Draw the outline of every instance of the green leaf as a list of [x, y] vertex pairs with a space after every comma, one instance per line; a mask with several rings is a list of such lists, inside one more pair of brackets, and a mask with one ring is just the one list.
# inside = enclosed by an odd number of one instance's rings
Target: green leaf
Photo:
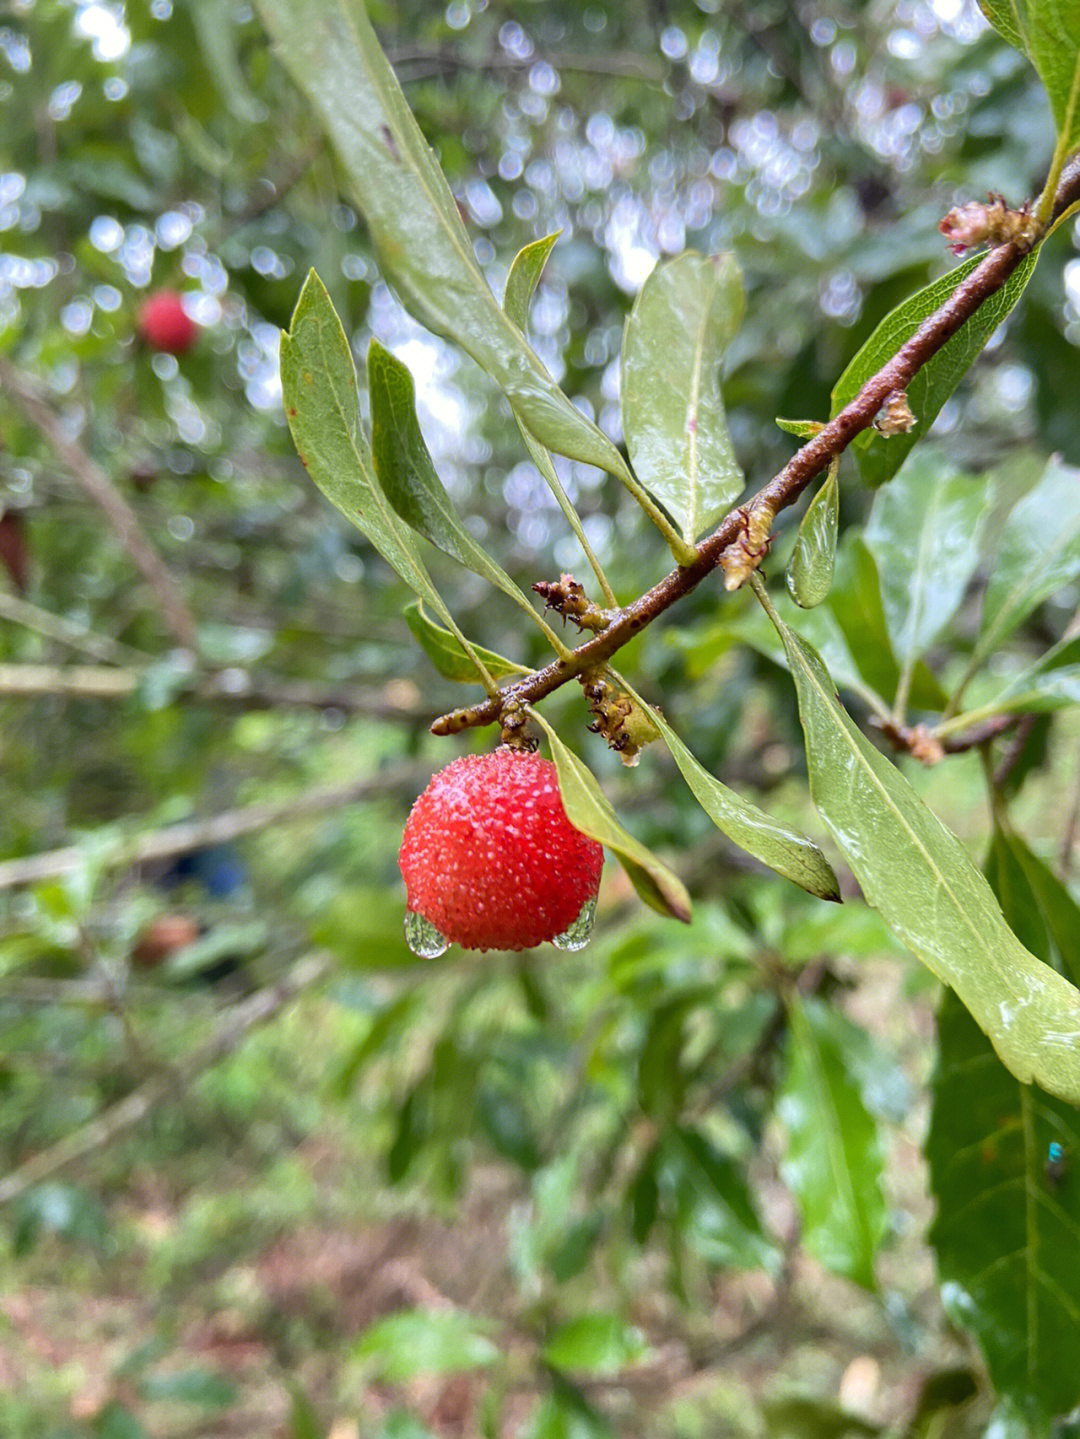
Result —
[[521, 249], [513, 261], [507, 280], [503, 305], [505, 314], [521, 332], [525, 333], [531, 301], [544, 269], [548, 258], [561, 232], [556, 232], [528, 244]]
[[1033, 667], [1012, 681], [1001, 694], [979, 707], [981, 713], [988, 711], [998, 713], [1048, 712], [1080, 703], [1080, 636], [1062, 640], [1046, 652]]
[[[1021, 262], [1004, 287], [988, 299], [948, 342], [916, 374], [907, 387], [908, 400], [918, 424], [908, 433], [886, 437], [871, 429], [862, 432], [852, 443], [865, 481], [875, 486], [889, 480], [897, 471], [920, 436], [924, 435], [992, 334], [1017, 303], [1034, 268], [1039, 253], [1037, 248]], [[897, 306], [880, 323], [846, 368], [833, 390], [831, 415], [839, 413], [915, 332], [923, 320], [942, 306], [964, 278], [975, 269], [984, 257], [977, 255], [945, 274]]]
[[219, 1374], [209, 1371], [196, 1369], [175, 1373], [160, 1374], [146, 1377], [139, 1384], [140, 1393], [144, 1399], [151, 1401], [166, 1401], [190, 1404], [210, 1408], [224, 1408], [234, 1403], [237, 1398], [236, 1386]]
[[878, 909], [895, 934], [938, 978], [955, 989], [1012, 1073], [1024, 1083], [1035, 1081], [1047, 1091], [1080, 1105], [1080, 991], [1026, 950], [1008, 926], [989, 887], [958, 840], [923, 803], [900, 772], [861, 735], [840, 704], [832, 682], [817, 653], [776, 616], [797, 690], [813, 800], [840, 845], [871, 906]]
[[992, 568], [984, 600], [981, 631], [972, 660], [973, 666], [995, 649], [1044, 600], [1080, 573], [1080, 472], [1052, 457], [1036, 486], [1014, 507], [1003, 529], [998, 554]]
[[[404, 616], [410, 630], [440, 674], [453, 681], [475, 683], [477, 676], [476, 666], [459, 641], [450, 631], [436, 624], [425, 612], [420, 602], [412, 602], [405, 608]], [[528, 669], [477, 645], [473, 645], [474, 653], [483, 663], [492, 677], [497, 679], [513, 675], [524, 675], [530, 673]]]
[[[972, 1331], [981, 1346], [995, 1391], [1017, 1402], [1035, 1432], [1042, 1433], [1050, 1416], [1071, 1411], [1080, 1401], [1080, 1379], [1075, 1361], [1076, 1335], [1080, 1327], [1080, 1151], [1080, 1115], [1072, 1106], [1017, 1084], [959, 1001], [947, 991], [938, 1012], [938, 1062], [932, 1090], [933, 1108], [926, 1150], [937, 1214], [930, 1232], [947, 1312], [952, 1321]], [[1056, 1183], [1046, 1173], [1050, 1142], [1063, 1144], [1068, 1168]]]
[[745, 484], [729, 438], [719, 381], [720, 360], [741, 319], [745, 303], [740, 273], [730, 253], [707, 258], [689, 251], [670, 261], [659, 263], [645, 281], [625, 326], [621, 365], [621, 398], [623, 426], [631, 459], [638, 476], [674, 517], [684, 541], [691, 543], [717, 521]]
[[480, 575], [534, 614], [529, 600], [465, 527], [438, 476], [419, 427], [415, 404], [415, 388], [408, 368], [373, 338], [368, 351], [368, 376], [371, 405], [372, 451], [377, 478], [395, 512], [414, 530], [458, 562]]
[[840, 1406], [828, 1400], [804, 1395], [791, 1395], [778, 1398], [770, 1398], [763, 1401], [761, 1411], [766, 1423], [769, 1439], [869, 1439], [883, 1433], [882, 1427], [849, 1413]]
[[543, 1361], [557, 1369], [594, 1374], [613, 1374], [640, 1361], [648, 1352], [649, 1347], [641, 1331], [612, 1313], [593, 1313], [580, 1315], [555, 1327], [546, 1339], [542, 1351]]
[[1007, 41], [1030, 58], [1047, 92], [1058, 132], [1067, 150], [1073, 149], [1080, 141], [1080, 10], [1072, 0], [980, 0], [980, 6], [989, 21]]
[[810, 439], [816, 436], [824, 427], [823, 422], [810, 420], [795, 420], [778, 417], [775, 417], [775, 424], [783, 431], [801, 439]]
[[302, 1387], [294, 1379], [286, 1379], [290, 1397], [289, 1439], [326, 1439], [325, 1431], [318, 1418], [315, 1408]]
[[[987, 875], [1007, 917], [1012, 920], [1014, 928], [1036, 956], [1051, 962], [1075, 983], [1080, 983], [1080, 907], [1066, 886], [1012, 829], [997, 825], [994, 831], [987, 867]], [[1024, 925], [1029, 926], [1030, 941], [1025, 933]]]
[[486, 1335], [489, 1325], [464, 1311], [411, 1309], [397, 1312], [370, 1325], [357, 1342], [353, 1351], [355, 1357], [369, 1361], [384, 1382], [400, 1383], [422, 1374], [441, 1374], [462, 1372], [492, 1364], [499, 1356], [499, 1350]]
[[284, 403], [296, 449], [312, 480], [326, 496], [361, 531], [408, 585], [444, 620], [450, 619], [421, 559], [415, 537], [390, 506], [376, 478], [371, 453], [361, 428], [355, 368], [345, 334], [325, 287], [313, 270], [305, 282], [287, 333], [282, 334], [280, 363]]
[[663, 1190], [671, 1195], [674, 1209], [673, 1222], [680, 1236], [709, 1264], [746, 1269], [764, 1269], [774, 1275], [779, 1271], [780, 1257], [777, 1247], [763, 1229], [748, 1187], [743, 1166], [719, 1151], [705, 1134], [691, 1126], [675, 1126], [663, 1137], [659, 1154], [659, 1181]]
[[552, 726], [534, 709], [531, 714], [547, 735], [558, 774], [559, 787], [567, 817], [576, 828], [614, 852], [643, 901], [659, 912], [689, 923], [691, 915], [691, 901], [685, 887], [675, 874], [623, 828], [595, 778], [582, 761], [565, 746]]
[[883, 1169], [880, 1138], [875, 1121], [866, 1108], [848, 1064], [847, 1055], [824, 1018], [820, 1003], [795, 999], [789, 1007], [789, 1037], [785, 1075], [778, 1098], [777, 1113], [787, 1130], [789, 1144], [780, 1171], [799, 1204], [806, 1247], [826, 1268], [870, 1288], [874, 1288], [873, 1262], [886, 1230], [886, 1209], [881, 1187]]
[[499, 307], [478, 264], [453, 195], [410, 110], [360, 0], [321, 0], [315, 8], [305, 0], [259, 0], [258, 8], [283, 61], [308, 99], [341, 160], [347, 191], [363, 215], [384, 272], [413, 314], [430, 329], [460, 345], [502, 387], [521, 422], [548, 448], [628, 478], [627, 468], [615, 446], [559, 389], [517, 327]]
[[786, 574], [788, 589], [796, 603], [803, 608], [813, 608], [827, 597], [832, 583], [838, 535], [839, 489], [837, 470], [832, 467], [825, 481], [807, 509], [800, 524], [795, 546]]
[[979, 562], [982, 519], [987, 507], [986, 484], [954, 468], [937, 448], [926, 448], [910, 457], [894, 480], [875, 497], [864, 540], [877, 563], [885, 614], [895, 653], [903, 664], [910, 665], [939, 637], [958, 608]]
[[646, 705], [630, 687], [626, 686], [628, 692], [653, 720], [692, 793], [718, 829], [741, 848], [784, 877], [821, 898], [839, 901], [840, 895], [836, 877], [818, 846], [798, 831], [776, 820], [712, 776], [688, 749], [661, 714]]

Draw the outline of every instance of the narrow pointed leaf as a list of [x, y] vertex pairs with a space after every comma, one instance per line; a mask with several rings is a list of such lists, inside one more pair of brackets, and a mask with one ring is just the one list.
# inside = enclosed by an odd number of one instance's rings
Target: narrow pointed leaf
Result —
[[[987, 300], [940, 351], [921, 368], [907, 388], [908, 401], [918, 423], [911, 432], [886, 437], [871, 429], [862, 432], [852, 444], [865, 481], [876, 486], [892, 478], [920, 437], [924, 435], [992, 334], [1017, 303], [1031, 275], [1039, 253], [1037, 248], [1023, 260], [1004, 287]], [[975, 255], [907, 299], [885, 317], [846, 368], [832, 392], [833, 417], [855, 397], [863, 386], [911, 337], [925, 318], [937, 310], [984, 257]]]
[[1080, 472], [1052, 457], [1036, 486], [1014, 507], [1002, 531], [1000, 547], [990, 575], [983, 606], [982, 629], [976, 646], [975, 660], [992, 653], [1040, 603], [1080, 573]]
[[776, 820], [713, 777], [699, 762], [660, 713], [646, 706], [639, 696], [627, 685], [627, 692], [650, 715], [691, 791], [715, 825], [737, 845], [775, 871], [813, 894], [825, 899], [839, 901], [840, 895], [836, 877], [818, 846], [808, 837]]
[[795, 547], [787, 569], [787, 585], [792, 597], [801, 608], [812, 608], [824, 601], [832, 585], [838, 535], [839, 491], [837, 471], [833, 468], [809, 506], [801, 521]]
[[643, 285], [626, 325], [623, 341], [621, 395], [623, 426], [631, 459], [640, 479], [671, 513], [685, 541], [692, 543], [717, 520], [743, 488], [744, 481], [731, 444], [718, 380], [722, 354], [738, 326], [745, 304], [740, 274], [733, 257], [727, 254], [706, 258], [688, 251], [676, 259], [658, 264]]
[[1049, 961], [1056, 960], [1063, 973], [1075, 983], [1080, 983], [1080, 907], [1066, 886], [1014, 831], [997, 829], [994, 838], [994, 848], [1007, 852], [1020, 880], [1014, 886], [1011, 904], [1007, 901], [1000, 885], [991, 876], [991, 881], [1006, 916], [1014, 921], [1014, 928], [1018, 928], [1018, 917], [1022, 913], [1035, 917], [1050, 946], [1048, 950], [1035, 941], [1028, 946], [1036, 955]]
[[414, 383], [407, 367], [373, 338], [368, 351], [368, 375], [371, 404], [372, 451], [377, 477], [393, 509], [407, 524], [441, 550], [497, 587], [530, 610], [527, 597], [466, 529], [435, 470], [416, 416]]
[[1080, 143], [1080, 8], [1069, 0], [980, 0], [980, 7], [990, 22], [1006, 40], [1030, 58], [1047, 92], [1058, 132], [1070, 150]]
[[987, 506], [986, 487], [980, 480], [956, 470], [936, 448], [924, 448], [912, 456], [890, 484], [876, 495], [864, 539], [877, 562], [885, 614], [896, 657], [909, 664], [938, 638], [958, 609], [979, 561], [981, 529]]
[[287, 333], [282, 334], [280, 367], [284, 402], [293, 439], [308, 474], [324, 494], [367, 538], [408, 585], [445, 621], [450, 617], [422, 562], [415, 537], [390, 506], [376, 478], [370, 448], [361, 428], [356, 373], [347, 339], [324, 286], [313, 270], [305, 282]]
[[500, 384], [519, 418], [542, 443], [559, 452], [626, 477], [626, 466], [613, 444], [559, 389], [521, 333], [499, 307], [478, 264], [453, 195], [410, 110], [360, 0], [259, 0], [258, 9], [288, 70], [307, 97], [340, 158], [347, 191], [363, 215], [384, 272], [413, 314], [429, 328], [458, 344]]
[[557, 232], [525, 245], [519, 252], [512, 264], [507, 280], [503, 306], [505, 314], [521, 332], [525, 333], [528, 314], [532, 298], [543, 272], [548, 258], [561, 232]]
[[881, 1185], [883, 1167], [880, 1138], [875, 1120], [866, 1109], [842, 1048], [815, 1002], [795, 1000], [789, 1010], [789, 1037], [785, 1075], [779, 1095], [777, 1112], [788, 1133], [787, 1153], [780, 1172], [796, 1198], [802, 1216], [804, 1244], [826, 1268], [870, 1288], [874, 1286], [873, 1261], [886, 1229], [886, 1211]]
[[[1001, 1064], [983, 1034], [953, 995], [946, 992], [938, 1014], [938, 1063], [932, 1089], [932, 1111], [927, 1153], [938, 1213], [929, 1238], [936, 1250], [946, 1307], [955, 1321], [972, 1331], [982, 1347], [996, 1391], [1014, 1401], [1038, 1433], [1051, 1416], [1071, 1410], [1080, 1400], [1080, 1381], [1072, 1356], [1080, 1321], [1080, 1184], [1072, 1167], [1080, 1151], [1080, 1113], [1062, 1102], [1021, 1087]], [[1031, 868], [1032, 863], [1049, 875], [1017, 836], [996, 830], [987, 869], [1007, 919], [1018, 929], [1030, 916], [1045, 922], [1050, 910], [1035, 896], [1042, 883]], [[1066, 1155], [1066, 1172], [1058, 1178], [1047, 1170], [1050, 1143], [1061, 1144]], [[1039, 957], [1051, 959], [1051, 926], [1042, 921]], [[1074, 948], [1080, 931], [1073, 914], [1068, 919]]]
[[844, 852], [870, 906], [877, 908], [898, 938], [939, 978], [955, 990], [1015, 1077], [1080, 1105], [1080, 991], [1025, 949], [1004, 919], [994, 895], [958, 840], [923, 803], [901, 773], [860, 733], [840, 705], [832, 681], [816, 652], [779, 619], [778, 626], [797, 688], [813, 800]]
[[798, 438], [809, 439], [817, 435], [824, 427], [823, 422], [810, 420], [796, 420], [776, 417], [774, 422], [781, 430]]
[[558, 773], [559, 786], [566, 814], [572, 825], [615, 853], [642, 900], [660, 912], [688, 923], [691, 916], [691, 901], [684, 885], [673, 872], [624, 829], [596, 779], [582, 761], [565, 746], [554, 729], [540, 713], [531, 710], [532, 717], [546, 732]]
[[[441, 675], [453, 681], [476, 683], [477, 671], [472, 659], [452, 632], [435, 623], [425, 612], [421, 603], [415, 602], [406, 607], [404, 614], [410, 630]], [[473, 649], [493, 678], [528, 674], [530, 670], [475, 644]]]
[[763, 1228], [746, 1181], [745, 1167], [717, 1149], [705, 1132], [687, 1125], [666, 1126], [662, 1146], [661, 1185], [670, 1196], [677, 1216], [678, 1227], [688, 1244], [710, 1264], [747, 1269], [763, 1268], [775, 1275], [781, 1261], [776, 1245]]
[[1080, 636], [1063, 640], [1046, 652], [1032, 668], [1016, 678], [996, 697], [979, 706], [979, 714], [998, 713], [1046, 713], [1080, 703]]

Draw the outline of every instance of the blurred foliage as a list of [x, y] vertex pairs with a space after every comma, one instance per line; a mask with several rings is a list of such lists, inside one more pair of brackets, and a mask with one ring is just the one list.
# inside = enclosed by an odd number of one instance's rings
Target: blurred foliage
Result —
[[[604, 1436], [1063, 1435], [1078, 1401], [1076, 1291], [1060, 1262], [1080, 1224], [1075, 1110], [1015, 1084], [952, 999], [941, 1012], [941, 1062], [931, 1091], [933, 986], [862, 905], [826, 906], [763, 871], [719, 835], [654, 746], [631, 774], [585, 735], [581, 697], [560, 691], [544, 715], [600, 775], [626, 826], [682, 877], [696, 904], [689, 929], [651, 913], [609, 864], [593, 944], [579, 955], [414, 957], [403, 944], [396, 850], [405, 811], [433, 768], [488, 734], [435, 742], [426, 725], [463, 695], [409, 632], [411, 590], [306, 479], [282, 413], [277, 347], [310, 266], [326, 284], [361, 372], [373, 336], [410, 367], [424, 437], [468, 532], [521, 587], [586, 567], [501, 398], [480, 370], [408, 317], [380, 275], [334, 156], [249, 5], [229, 0], [11, 0], [0, 7], [0, 357], [35, 382], [57, 426], [53, 435], [0, 394], [0, 852], [5, 862], [62, 851], [32, 882], [0, 889], [0, 1173], [8, 1177], [154, 1089], [148, 1111], [19, 1194], [0, 1227], [0, 1385], [5, 1439], [262, 1434]], [[657, 257], [734, 250], [743, 273], [747, 316], [725, 351], [722, 397], [737, 463], [755, 489], [793, 452], [775, 417], [827, 419], [834, 385], [886, 314], [952, 266], [935, 225], [951, 204], [999, 190], [1015, 203], [1038, 193], [1054, 150], [1052, 112], [1031, 68], [964, 0], [610, 2], [372, 1], [370, 16], [444, 170], [496, 296], [521, 245], [561, 230], [529, 315], [529, 339], [572, 400], [616, 442], [622, 325]], [[1074, 525], [1057, 498], [1080, 459], [1080, 269], [1071, 225], [1049, 239], [1016, 309], [937, 417], [930, 482], [914, 466], [875, 496], [843, 462], [835, 585], [823, 605], [781, 614], [819, 647], [858, 720], [887, 717], [905, 683], [913, 721], [939, 715], [951, 693], [988, 710], [1065, 634], [1079, 598]], [[711, 773], [792, 826], [816, 834], [790, 676], [750, 597], [706, 582], [619, 659]], [[1022, 942], [1076, 979], [1074, 860], [1077, 731], [1071, 650], [1039, 670], [1040, 709], [986, 749], [997, 823], [974, 755], [904, 772], [980, 858]], [[667, 572], [671, 556], [630, 497], [595, 468], [558, 461], [558, 472], [621, 603]], [[478, 577], [429, 549], [424, 561], [467, 637], [519, 665], [546, 662], [545, 639]], [[1065, 556], [1054, 583], [1020, 595], [1014, 633], [967, 682], [987, 579], [1039, 568], [1009, 520], [1026, 503]], [[185, 650], [78, 470], [102, 465], [197, 619], [197, 651]], [[185, 1066], [315, 953], [332, 958], [332, 976], [194, 1073]], [[178, 289], [202, 333], [187, 355], [153, 353], [136, 335], [140, 301], [158, 288]], [[926, 555], [935, 524], [917, 496], [943, 477], [967, 541], [962, 555]], [[909, 610], [918, 566], [939, 588], [921, 630]], [[782, 518], [770, 575], [789, 558], [802, 508]], [[172, 828], [222, 815], [229, 824], [170, 847]], [[191, 921], [179, 947], [151, 928], [170, 915]], [[1036, 1328], [1017, 1296], [1041, 1285]]]

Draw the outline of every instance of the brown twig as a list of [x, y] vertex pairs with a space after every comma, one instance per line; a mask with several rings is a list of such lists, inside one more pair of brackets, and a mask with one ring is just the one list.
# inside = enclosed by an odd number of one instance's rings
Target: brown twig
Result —
[[105, 471], [67, 430], [62, 420], [37, 382], [5, 357], [0, 356], [0, 385], [23, 415], [40, 433], [86, 494], [100, 507], [127, 553], [154, 593], [164, 622], [181, 647], [193, 650], [197, 648], [195, 621], [167, 566], [143, 531], [133, 510], [116, 488]]
[[18, 1199], [28, 1190], [78, 1160], [112, 1142], [120, 1134], [136, 1125], [158, 1104], [177, 1095], [179, 1085], [189, 1084], [210, 1066], [234, 1051], [252, 1029], [271, 1020], [287, 1003], [328, 976], [335, 962], [329, 955], [313, 955], [297, 963], [279, 983], [262, 990], [236, 1006], [226, 1016], [214, 1036], [174, 1069], [157, 1074], [85, 1125], [24, 1163], [0, 1182], [0, 1206]]
[[[288, 823], [390, 792], [400, 787], [410, 794], [416, 789], [417, 771], [413, 765], [397, 765], [349, 784], [320, 788], [276, 804], [257, 804], [225, 812], [208, 818], [184, 822], [126, 840], [119, 837], [113, 850], [99, 857], [105, 866], [112, 869], [164, 860], [202, 847], [228, 843], [242, 836], [283, 823]], [[0, 863], [0, 890], [50, 879], [76, 871], [86, 859], [81, 847], [73, 846]]]
[[[728, 513], [715, 532], [697, 546], [697, 559], [690, 565], [676, 568], [638, 599], [621, 610], [607, 629], [575, 650], [569, 659], [557, 659], [529, 677], [513, 683], [489, 699], [441, 716], [430, 726], [433, 734], [446, 735], [496, 722], [504, 704], [511, 699], [534, 705], [585, 670], [603, 664], [672, 605], [693, 591], [719, 564], [723, 555], [745, 529], [747, 515], [767, 506], [775, 513], [795, 503], [809, 484], [865, 430], [870, 427], [886, 398], [895, 390], [906, 390], [919, 370], [937, 354], [986, 301], [999, 292], [1030, 251], [1015, 243], [990, 250], [979, 265], [861, 389], [857, 396], [814, 437], [749, 501]], [[1080, 198], [1080, 156], [1063, 173], [1054, 208], [1055, 217]]]

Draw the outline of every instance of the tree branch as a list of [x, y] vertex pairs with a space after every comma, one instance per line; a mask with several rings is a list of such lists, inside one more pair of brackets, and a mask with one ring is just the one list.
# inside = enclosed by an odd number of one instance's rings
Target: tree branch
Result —
[[[688, 566], [676, 568], [638, 599], [621, 610], [607, 629], [574, 650], [570, 659], [557, 659], [532, 675], [505, 687], [496, 696], [439, 717], [430, 727], [433, 734], [448, 735], [497, 722], [507, 701], [533, 705], [586, 670], [609, 662], [614, 654], [675, 603], [690, 593], [716, 568], [727, 549], [744, 533], [748, 514], [768, 507], [775, 514], [796, 502], [808, 485], [864, 431], [869, 428], [890, 392], [906, 389], [919, 370], [935, 356], [988, 299], [1000, 291], [1029, 251], [1012, 243], [990, 250], [978, 266], [863, 387], [857, 396], [792, 457], [788, 464], [749, 501], [729, 512], [714, 532], [697, 546], [697, 559]], [[1066, 168], [1056, 194], [1055, 218], [1080, 198], [1080, 160], [1078, 156]]]
[[139, 1122], [160, 1102], [176, 1095], [178, 1084], [188, 1085], [206, 1069], [235, 1050], [252, 1029], [269, 1021], [298, 995], [317, 984], [329, 974], [336, 963], [332, 956], [319, 954], [300, 960], [278, 984], [265, 988], [227, 1013], [216, 1034], [181, 1064], [156, 1075], [87, 1124], [41, 1152], [0, 1181], [0, 1205], [15, 1201], [31, 1188], [72, 1163], [113, 1141], [116, 1137]]
[[[228, 843], [242, 836], [283, 823], [288, 823], [400, 789], [412, 795], [417, 781], [417, 766], [400, 764], [348, 784], [319, 788], [276, 804], [258, 804], [232, 810], [208, 818], [183, 822], [127, 840], [119, 837], [112, 851], [100, 857], [102, 865], [113, 869], [167, 859], [203, 847]], [[73, 846], [0, 863], [0, 890], [50, 879], [76, 871], [85, 860], [82, 848]]]
[[82, 489], [102, 510], [127, 553], [154, 593], [165, 624], [182, 648], [197, 649], [194, 619], [162, 558], [144, 533], [133, 510], [116, 488], [105, 471], [67, 431], [63, 421], [37, 383], [5, 357], [0, 356], [0, 384], [24, 416], [42, 435]]

